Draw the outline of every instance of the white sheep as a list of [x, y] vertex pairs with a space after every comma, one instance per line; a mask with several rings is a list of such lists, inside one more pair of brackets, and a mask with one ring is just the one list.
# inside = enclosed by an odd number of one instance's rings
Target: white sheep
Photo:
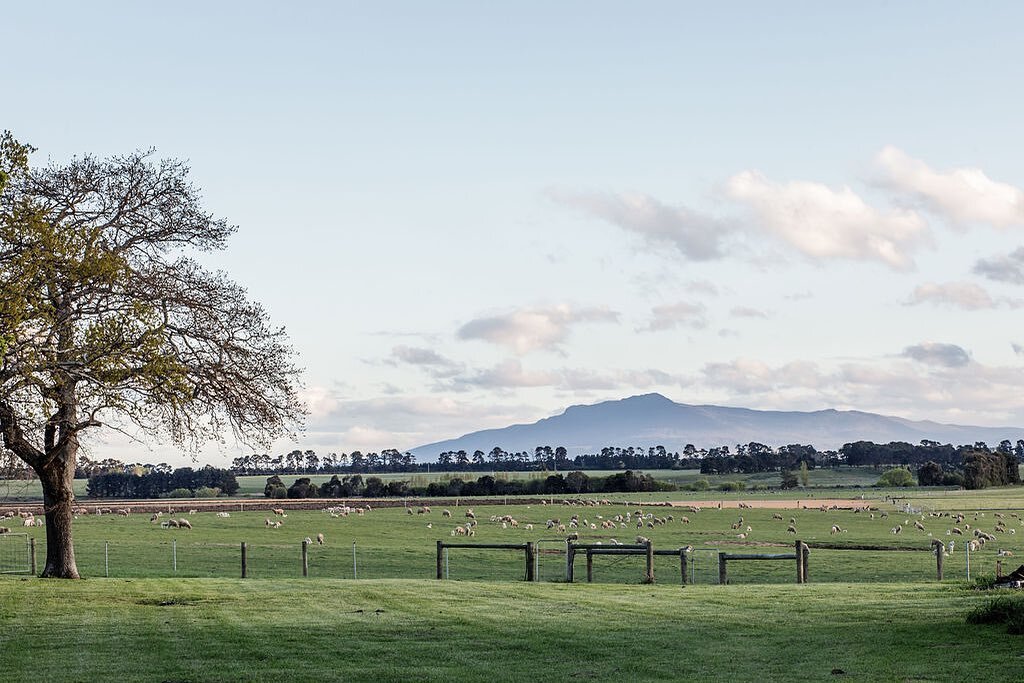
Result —
[[325, 545], [325, 538], [323, 533], [318, 533], [316, 537], [316, 538], [318, 545]]

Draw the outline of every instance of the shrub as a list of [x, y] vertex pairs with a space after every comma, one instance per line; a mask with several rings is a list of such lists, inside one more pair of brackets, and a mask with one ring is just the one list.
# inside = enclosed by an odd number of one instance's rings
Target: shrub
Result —
[[280, 486], [268, 487], [265, 492], [267, 496], [272, 499], [283, 499], [288, 497], [288, 492], [286, 488], [282, 485]]
[[221, 493], [221, 489], [217, 487], [210, 487], [204, 486], [198, 488], [194, 494], [196, 498], [217, 498]]
[[969, 624], [1009, 624], [1013, 622], [1016, 629], [1024, 625], [1024, 598], [1007, 596], [994, 598], [986, 603], [971, 610], [968, 614], [966, 619]]
[[709, 480], [701, 478], [695, 481], [690, 485], [691, 490], [696, 491], [705, 491], [709, 490], [711, 486]]
[[739, 481], [734, 481], [732, 482], [723, 482], [717, 487], [719, 491], [727, 492], [734, 491], [742, 491], [746, 489], [746, 485], [745, 482]]
[[883, 487], [907, 487], [915, 485], [913, 476], [909, 470], [904, 468], [894, 468], [884, 472], [880, 477], [876, 485]]
[[167, 497], [174, 498], [189, 498], [193, 496], [193, 492], [189, 489], [185, 488], [175, 488], [167, 494]]

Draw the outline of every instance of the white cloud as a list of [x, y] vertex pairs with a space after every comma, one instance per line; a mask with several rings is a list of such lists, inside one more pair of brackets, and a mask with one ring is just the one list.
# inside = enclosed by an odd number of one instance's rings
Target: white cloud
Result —
[[905, 210], [894, 210], [884, 213], [870, 206], [847, 186], [835, 190], [820, 183], [797, 181], [784, 184], [773, 182], [757, 171], [744, 171], [727, 180], [726, 191], [730, 197], [746, 204], [755, 212], [764, 228], [812, 259], [839, 259], [880, 261], [893, 268], [905, 269], [913, 265], [911, 253], [928, 242], [927, 224], [916, 212]]
[[619, 314], [606, 308], [576, 308], [563, 305], [550, 308], [521, 309], [502, 315], [474, 319], [463, 325], [457, 332], [460, 339], [478, 339], [504, 346], [521, 355], [540, 349], [555, 350], [566, 340], [573, 325], [584, 323], [618, 323]]
[[457, 384], [488, 388], [514, 388], [548, 386], [558, 384], [561, 380], [557, 373], [542, 371], [526, 371], [518, 359], [509, 359], [491, 368], [479, 371], [469, 377], [457, 378]]
[[930, 303], [974, 311], [979, 310], [993, 309], [1002, 306], [1015, 309], [1024, 306], [1024, 300], [1006, 297], [995, 299], [985, 289], [978, 285], [966, 282], [949, 282], [945, 283], [926, 283], [915, 288], [906, 303], [910, 305], [917, 305], [925, 303]]
[[678, 302], [673, 304], [652, 307], [652, 318], [650, 322], [638, 331], [662, 331], [674, 329], [681, 326], [686, 326], [698, 329], [704, 328], [707, 324], [706, 315], [706, 308], [702, 303]]
[[1016, 355], [1024, 355], [1024, 344], [1020, 344], [1015, 342], [1011, 342], [1011, 347]]
[[1001, 227], [1024, 224], [1024, 190], [1008, 184], [992, 180], [979, 168], [959, 168], [944, 172], [938, 172], [922, 161], [912, 158], [896, 147], [886, 145], [877, 156], [877, 163], [888, 174], [884, 184], [897, 190], [911, 193], [931, 210], [960, 225], [983, 223]]
[[1007, 256], [996, 256], [978, 260], [973, 268], [973, 272], [995, 281], [1005, 282], [1015, 284], [1024, 284], [1024, 246], [1012, 252]]
[[400, 363], [422, 367], [436, 377], [446, 377], [456, 375], [464, 369], [462, 364], [447, 358], [431, 349], [419, 347], [400, 346], [393, 347], [390, 360], [385, 362], [396, 365]]
[[970, 363], [970, 357], [967, 351], [958, 345], [933, 342], [922, 342], [922, 343], [906, 347], [901, 355], [925, 364], [949, 367], [961, 367]]
[[758, 318], [765, 319], [770, 318], [768, 314], [762, 310], [751, 307], [743, 306], [738, 306], [731, 309], [730, 314], [732, 317], [747, 318]]
[[672, 245], [685, 257], [694, 261], [705, 261], [723, 257], [722, 241], [733, 229], [732, 225], [714, 217], [697, 212], [682, 206], [669, 206], [648, 195], [639, 194], [589, 193], [570, 193], [551, 190], [548, 195], [559, 203], [576, 208], [625, 230], [640, 235], [654, 247]]
[[796, 361], [774, 368], [763, 362], [752, 359], [737, 359], [730, 362], [705, 364], [702, 371], [705, 383], [710, 387], [725, 388], [733, 392], [745, 394], [769, 392], [782, 388], [797, 386], [803, 388], [819, 388], [824, 380], [816, 364], [805, 361]]

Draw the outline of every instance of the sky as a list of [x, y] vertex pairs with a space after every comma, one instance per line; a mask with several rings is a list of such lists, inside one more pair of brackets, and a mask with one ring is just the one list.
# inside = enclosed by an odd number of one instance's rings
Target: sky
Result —
[[[1021, 3], [630, 2], [375, 2], [10, 3], [0, 9], [0, 42], [5, 48], [0, 127], [38, 148], [33, 165], [154, 148], [158, 157], [187, 160], [207, 210], [239, 226], [226, 251], [201, 256], [208, 267], [225, 271], [289, 331], [311, 415], [297, 440], [275, 443], [272, 452], [404, 449], [486, 428], [536, 420], [574, 405], [657, 391], [678, 402], [790, 410], [851, 409], [962, 424], [1024, 427], [1024, 149]], [[91, 441], [91, 457], [184, 464], [189, 458], [139, 433], [137, 442], [113, 435]], [[251, 448], [230, 442], [203, 450], [198, 461], [222, 465]]]

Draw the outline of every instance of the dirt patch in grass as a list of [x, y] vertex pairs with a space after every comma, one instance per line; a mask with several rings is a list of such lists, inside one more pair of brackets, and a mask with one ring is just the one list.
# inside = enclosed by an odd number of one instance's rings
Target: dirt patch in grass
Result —
[[672, 501], [667, 504], [674, 507], [688, 507], [695, 506], [703, 508], [717, 508], [722, 509], [743, 507], [777, 509], [810, 509], [815, 510], [823, 507], [837, 509], [851, 509], [869, 506], [868, 502], [861, 499], [804, 499], [782, 500], [752, 500], [691, 501]]

